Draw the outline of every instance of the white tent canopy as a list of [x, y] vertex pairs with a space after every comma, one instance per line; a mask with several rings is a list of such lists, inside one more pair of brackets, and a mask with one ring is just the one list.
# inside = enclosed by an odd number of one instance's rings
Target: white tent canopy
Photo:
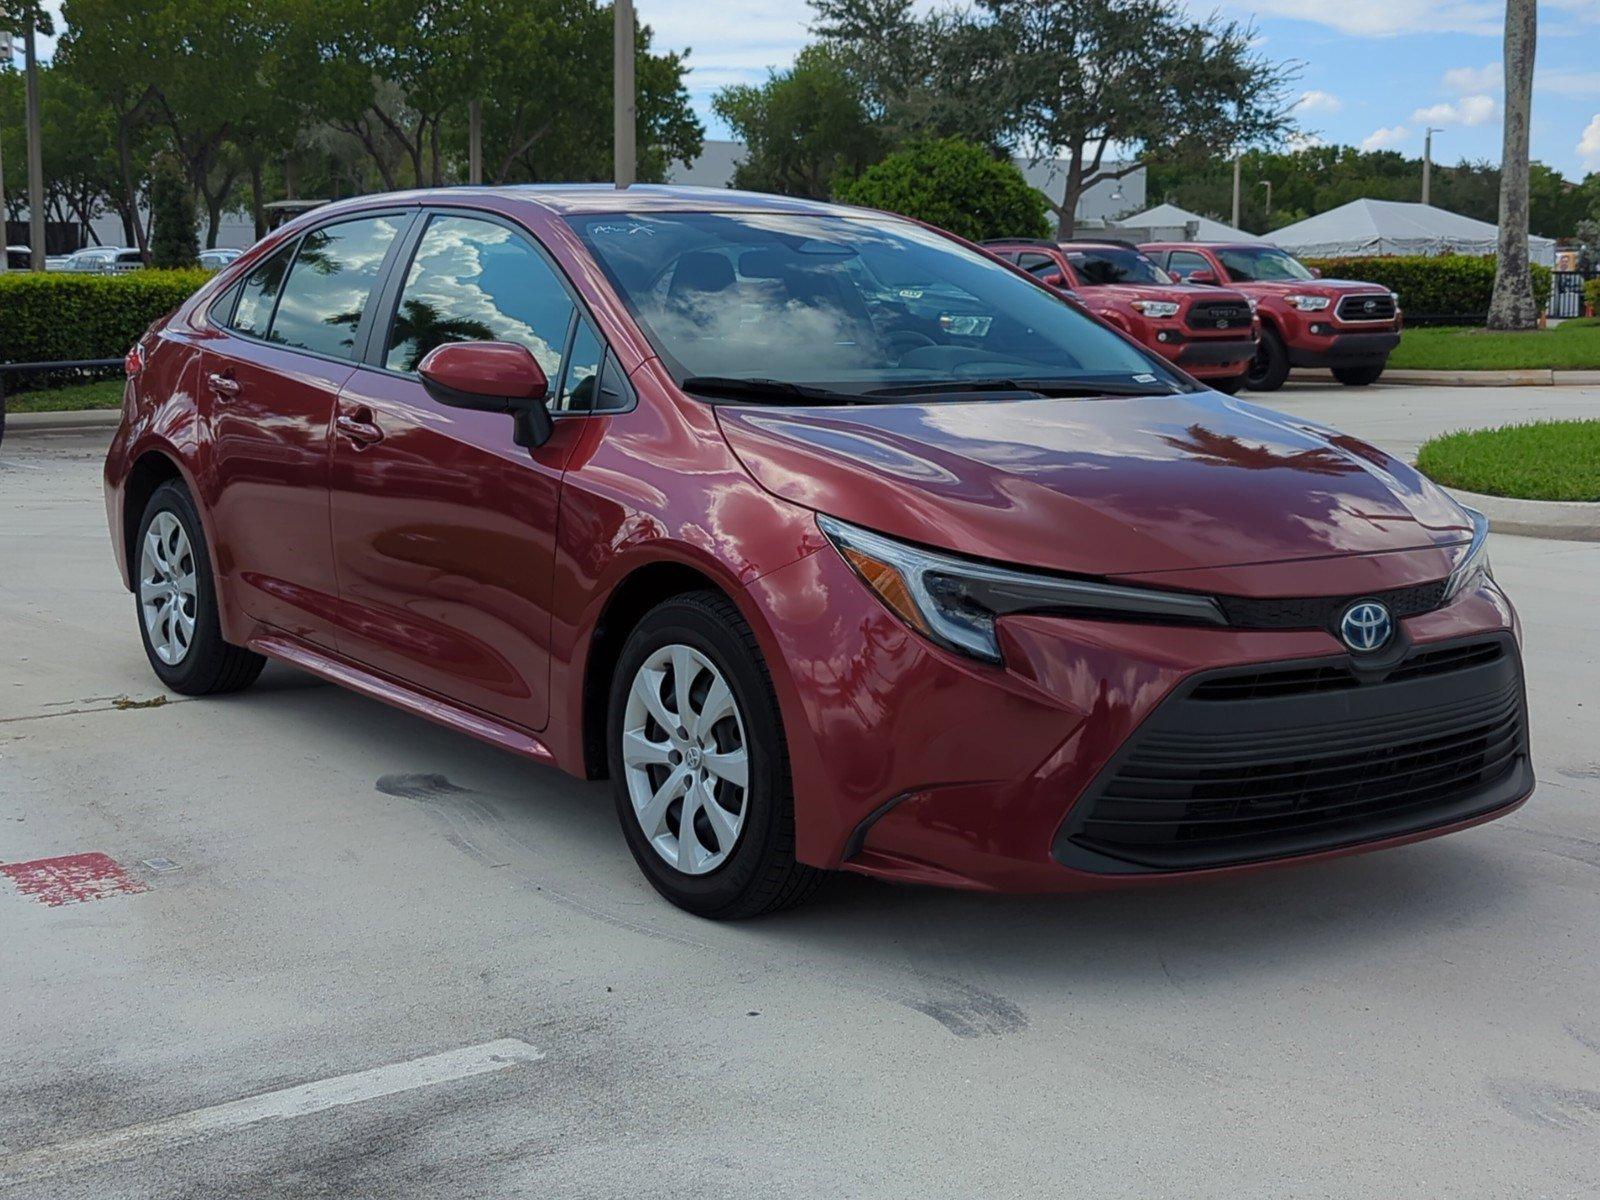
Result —
[[[1275, 231], [1269, 240], [1296, 255], [1312, 257], [1363, 256], [1411, 254], [1430, 255], [1446, 254], [1495, 255], [1499, 238], [1496, 225], [1421, 203], [1366, 199], [1359, 199]], [[1553, 266], [1555, 242], [1548, 238], [1529, 236], [1530, 261]]]
[[[1204, 217], [1168, 203], [1164, 203], [1139, 213], [1119, 219], [1116, 224], [1126, 227], [1158, 230], [1171, 229], [1185, 232], [1191, 224], [1198, 230], [1192, 235], [1194, 240], [1216, 242], [1254, 242], [1263, 240], [1256, 236], [1216, 220]], [[1180, 235], [1186, 240], [1190, 235], [1186, 232]]]

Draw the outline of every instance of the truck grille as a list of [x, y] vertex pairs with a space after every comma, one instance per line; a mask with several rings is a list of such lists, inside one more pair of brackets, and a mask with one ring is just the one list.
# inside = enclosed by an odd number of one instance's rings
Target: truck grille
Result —
[[1184, 685], [1155, 711], [1072, 810], [1056, 842], [1058, 860], [1088, 870], [1118, 873], [1214, 867], [1311, 852], [1399, 835], [1481, 815], [1511, 803], [1531, 788], [1523, 684], [1518, 656], [1507, 636], [1421, 648], [1380, 679], [1364, 683], [1346, 659], [1208, 674]]
[[1199, 331], [1214, 331], [1248, 329], [1252, 322], [1252, 315], [1247, 304], [1234, 301], [1218, 300], [1213, 301], [1204, 300], [1193, 303], [1184, 319], [1189, 328]]
[[1337, 311], [1339, 319], [1346, 322], [1365, 321], [1392, 321], [1396, 313], [1396, 306], [1392, 295], [1388, 293], [1372, 293], [1346, 296], [1340, 300]]

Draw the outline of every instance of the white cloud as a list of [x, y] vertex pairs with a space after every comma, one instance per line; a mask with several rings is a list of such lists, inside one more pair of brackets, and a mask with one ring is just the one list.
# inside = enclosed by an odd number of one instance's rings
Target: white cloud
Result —
[[[1321, 24], [1347, 35], [1379, 37], [1418, 33], [1434, 34], [1459, 33], [1487, 36], [1503, 36], [1504, 6], [1489, 0], [1345, 0], [1341, 3], [1313, 5], [1303, 0], [1257, 0], [1249, 6], [1235, 2], [1234, 8], [1247, 7], [1257, 14], [1280, 16]], [[1589, 3], [1593, 0], [1571, 0], [1573, 4]]]
[[1453, 68], [1444, 72], [1443, 81], [1446, 88], [1457, 95], [1464, 95], [1498, 91], [1502, 88], [1503, 66], [1500, 62], [1492, 62], [1480, 67], [1465, 67]]
[[1404, 142], [1409, 136], [1409, 131], [1406, 127], [1397, 125], [1392, 127], [1380, 127], [1367, 136], [1361, 143], [1361, 150], [1372, 151], [1392, 148]]
[[1303, 113], [1326, 113], [1331, 114], [1339, 112], [1344, 106], [1341, 97], [1323, 90], [1313, 89], [1303, 93], [1294, 106], [1297, 111]]
[[1581, 134], [1576, 150], [1585, 167], [1592, 169], [1600, 169], [1600, 114], [1596, 114], [1590, 121]]
[[1497, 112], [1497, 103], [1492, 96], [1484, 94], [1465, 96], [1454, 103], [1441, 103], [1415, 110], [1412, 116], [1413, 122], [1451, 126], [1476, 126], [1488, 122]]

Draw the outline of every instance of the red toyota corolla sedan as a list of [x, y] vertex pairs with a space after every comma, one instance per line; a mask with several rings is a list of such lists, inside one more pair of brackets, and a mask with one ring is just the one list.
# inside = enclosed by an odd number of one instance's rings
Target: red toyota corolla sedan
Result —
[[943, 233], [882, 213], [717, 190], [510, 187], [416, 192], [327, 205], [282, 228], [223, 271], [129, 352], [125, 411], [104, 472], [111, 535], [152, 668], [170, 689], [196, 695], [246, 687], [271, 657], [583, 778], [609, 777], [625, 838], [649, 881], [672, 902], [709, 917], [749, 916], [803, 899], [828, 868], [973, 889], [1050, 890], [1141, 884], [1396, 844], [1483, 822], [1517, 807], [1532, 788], [1517, 618], [1487, 569], [1485, 524], [1404, 463], [1355, 439], [1212, 392], [1022, 273]]

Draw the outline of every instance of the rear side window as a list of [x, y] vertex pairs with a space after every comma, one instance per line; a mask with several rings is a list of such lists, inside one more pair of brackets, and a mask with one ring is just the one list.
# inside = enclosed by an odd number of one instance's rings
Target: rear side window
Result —
[[343, 222], [313, 230], [303, 237], [283, 288], [267, 339], [286, 346], [346, 359], [355, 358], [355, 338], [366, 305], [386, 255], [405, 218], [389, 216]]
[[1060, 275], [1060, 268], [1053, 258], [1048, 255], [1040, 253], [1024, 253], [1017, 256], [1018, 265], [1031, 274], [1040, 277], [1052, 274]]
[[466, 217], [434, 216], [417, 246], [387, 341], [385, 365], [390, 370], [412, 372], [429, 351], [441, 344], [466, 341], [504, 341], [527, 346], [554, 387], [561, 377], [562, 355], [574, 305], [554, 270], [526, 240], [502, 224]]
[[232, 320], [226, 323], [239, 332], [256, 337], [265, 337], [279, 290], [286, 275], [294, 248], [293, 243], [279, 250], [258, 266], [247, 276], [240, 288]]

